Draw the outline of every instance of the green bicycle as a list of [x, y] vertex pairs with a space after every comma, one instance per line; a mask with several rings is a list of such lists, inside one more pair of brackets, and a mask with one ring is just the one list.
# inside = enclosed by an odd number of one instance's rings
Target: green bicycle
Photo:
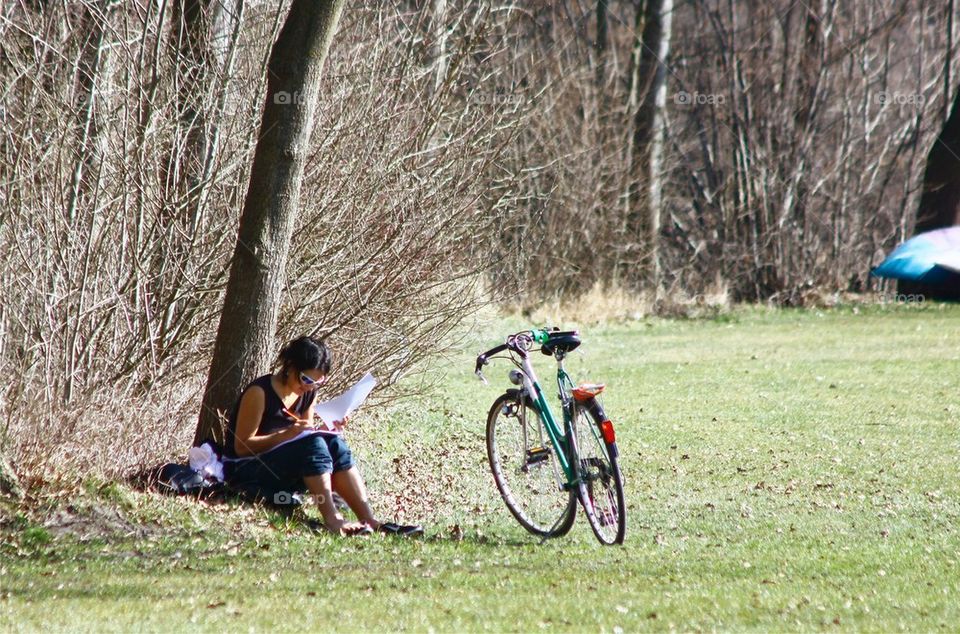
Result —
[[[509, 379], [517, 388], [507, 389], [492, 405], [487, 418], [486, 441], [489, 462], [498, 490], [511, 513], [527, 531], [545, 538], [565, 535], [573, 525], [578, 498], [596, 538], [603, 544], [621, 544], [624, 540], [626, 524], [623, 478], [618, 465], [618, 452], [613, 424], [605, 414], [598, 397], [604, 385], [576, 385], [564, 369], [564, 357], [582, 343], [578, 331], [535, 329], [510, 335], [505, 343], [477, 356], [475, 374], [486, 383], [481, 369], [493, 358], [507, 358], [517, 367], [509, 372]], [[557, 381], [563, 421], [558, 422], [549, 405], [534, 371], [530, 356], [537, 347], [544, 354], [557, 360]]]

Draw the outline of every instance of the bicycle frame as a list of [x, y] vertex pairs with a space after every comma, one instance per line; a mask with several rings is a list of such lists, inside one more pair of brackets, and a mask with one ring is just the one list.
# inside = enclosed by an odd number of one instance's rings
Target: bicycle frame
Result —
[[537, 404], [540, 419], [554, 448], [555, 454], [566, 478], [566, 487], [574, 487], [577, 483], [577, 478], [568, 458], [567, 445], [567, 432], [570, 428], [572, 409], [572, 397], [569, 393], [573, 386], [572, 380], [563, 367], [563, 357], [558, 358], [557, 382], [564, 414], [564, 429], [560, 428], [541, 387], [529, 356], [525, 354], [521, 357], [522, 379], [524, 390]]

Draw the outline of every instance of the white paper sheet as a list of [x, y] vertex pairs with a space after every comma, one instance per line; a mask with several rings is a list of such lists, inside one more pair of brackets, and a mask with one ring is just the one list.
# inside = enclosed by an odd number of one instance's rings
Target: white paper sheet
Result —
[[293, 438], [279, 443], [269, 450], [269, 452], [289, 443], [314, 434], [338, 434], [342, 432], [334, 426], [334, 421], [341, 421], [361, 405], [376, 385], [376, 379], [369, 372], [352, 387], [343, 394], [328, 401], [314, 405], [314, 411], [322, 418], [315, 429], [306, 430]]
[[342, 421], [361, 405], [377, 384], [375, 378], [368, 372], [351, 388], [339, 396], [325, 402], [314, 405], [314, 412], [319, 416], [323, 423], [320, 427], [321, 431], [334, 432], [338, 431], [334, 425], [334, 421]]

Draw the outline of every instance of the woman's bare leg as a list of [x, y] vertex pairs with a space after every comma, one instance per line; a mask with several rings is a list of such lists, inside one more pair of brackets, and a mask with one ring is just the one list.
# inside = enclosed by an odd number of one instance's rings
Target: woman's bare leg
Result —
[[333, 501], [331, 483], [331, 474], [327, 473], [304, 477], [304, 482], [314, 499], [323, 518], [325, 527], [332, 532], [338, 533], [358, 527], [345, 522], [343, 517], [337, 510]]
[[369, 504], [367, 493], [363, 480], [356, 466], [347, 470], [333, 473], [332, 478], [332, 488], [338, 493], [357, 516], [358, 520], [376, 530], [381, 523], [375, 519], [374, 514]]

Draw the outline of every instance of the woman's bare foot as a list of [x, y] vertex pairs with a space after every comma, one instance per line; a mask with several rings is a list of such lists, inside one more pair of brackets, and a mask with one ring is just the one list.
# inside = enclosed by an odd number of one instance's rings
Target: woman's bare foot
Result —
[[336, 520], [324, 524], [326, 530], [334, 534], [342, 536], [354, 536], [370, 534], [373, 532], [371, 528], [362, 522], [348, 522], [341, 520]]

